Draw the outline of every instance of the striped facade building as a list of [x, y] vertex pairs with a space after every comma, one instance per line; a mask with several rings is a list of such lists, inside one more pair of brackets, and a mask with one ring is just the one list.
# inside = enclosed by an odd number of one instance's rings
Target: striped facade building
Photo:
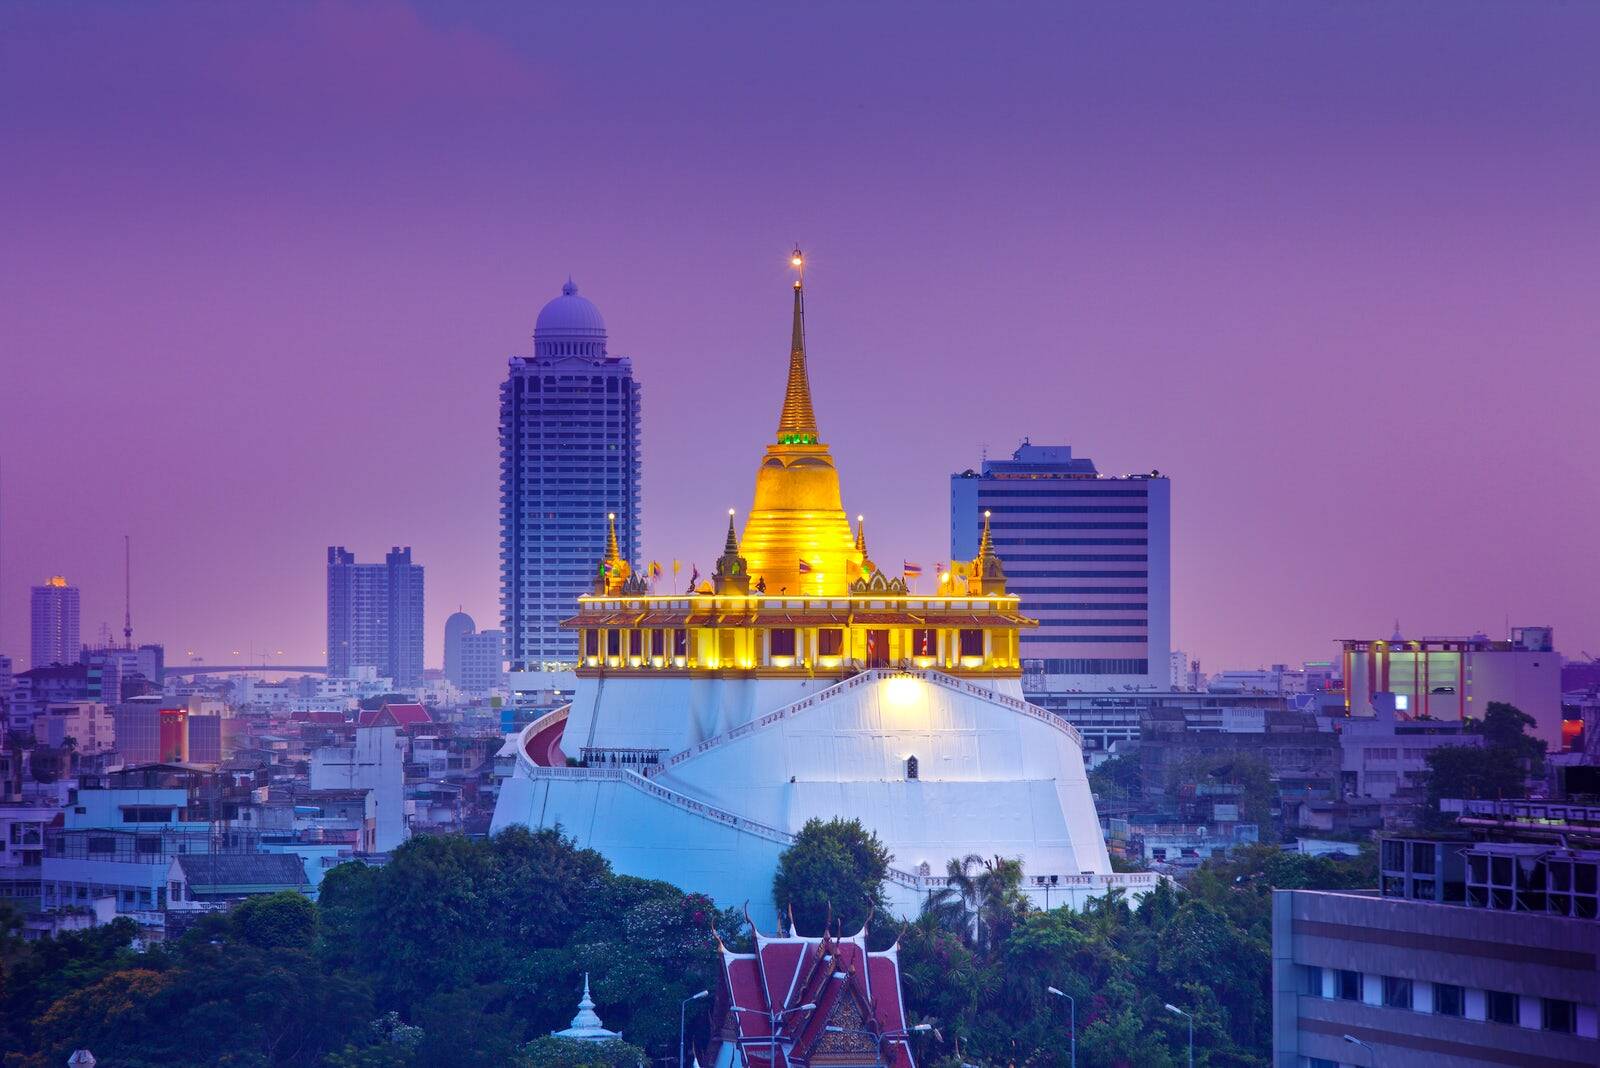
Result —
[[1040, 621], [1039, 627], [1022, 635], [1023, 682], [1030, 701], [1051, 709], [1051, 693], [1169, 688], [1170, 612], [1170, 481], [1160, 475], [1102, 476], [1090, 459], [1073, 456], [1069, 445], [1034, 445], [1025, 441], [1008, 460], [984, 460], [980, 468], [951, 475], [951, 558], [966, 558], [974, 554], [985, 512], [990, 513], [995, 550], [1005, 561], [1011, 590], [1022, 595], [1022, 611]]

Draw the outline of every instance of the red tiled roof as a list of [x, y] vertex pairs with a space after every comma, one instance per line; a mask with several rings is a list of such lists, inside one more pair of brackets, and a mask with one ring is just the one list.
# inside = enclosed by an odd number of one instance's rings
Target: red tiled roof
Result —
[[[808, 1068], [813, 1058], [832, 1067], [853, 1065], [852, 1053], [858, 1054], [863, 1068], [878, 1063], [877, 1049], [881, 1044], [883, 1063], [892, 1068], [915, 1068], [905, 1029], [896, 946], [878, 954], [867, 950], [865, 928], [854, 937], [764, 936], [757, 930], [755, 954], [735, 954], [723, 947], [722, 997], [746, 1062], [754, 1068]], [[881, 1037], [876, 1043], [872, 1037], [846, 1032], [824, 1052], [820, 1047], [830, 1025], [863, 1029]]]
[[404, 727], [432, 723], [431, 716], [422, 704], [386, 704], [377, 710], [364, 710], [359, 713], [358, 726], [395, 726]]

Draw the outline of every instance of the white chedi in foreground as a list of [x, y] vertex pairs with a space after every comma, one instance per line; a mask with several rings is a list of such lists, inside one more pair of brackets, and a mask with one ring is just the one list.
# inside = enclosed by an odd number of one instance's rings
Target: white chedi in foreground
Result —
[[583, 991], [579, 1004], [578, 1011], [567, 1029], [551, 1033], [555, 1037], [595, 1042], [614, 1040], [621, 1040], [623, 1034], [606, 1029], [596, 1011], [595, 1004], [590, 994], [589, 983], [589, 974], [585, 972]]

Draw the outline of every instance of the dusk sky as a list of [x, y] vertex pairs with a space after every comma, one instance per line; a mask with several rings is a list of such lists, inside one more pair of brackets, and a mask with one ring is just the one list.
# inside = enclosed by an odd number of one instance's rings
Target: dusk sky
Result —
[[439, 663], [443, 617], [462, 605], [484, 626], [498, 625], [497, 389], [510, 355], [530, 352], [534, 315], [570, 274], [608, 319], [611, 352], [632, 356], [644, 392], [645, 558], [712, 564], [730, 507], [748, 508], [758, 456], [775, 428], [788, 352], [788, 248], [806, 248], [812, 380], [821, 428], [879, 561], [948, 559], [948, 475], [1031, 440], [1068, 443], [1109, 474], [1159, 469], [1173, 477], [1173, 641], [1213, 669], [1331, 656], [1336, 637], [1502, 632], [1506, 624], [1552, 624], [1563, 653], [1599, 652], [1600, 399], [1600, 6], [1550, 3], [1326, 4], [376, 4], [329, 1], [292, 5], [5, 3], [0, 20], [0, 647], [26, 666], [27, 587], [59, 572], [83, 589], [83, 638], [122, 624], [122, 534], [133, 537], [136, 637], [224, 663], [234, 650], [282, 650], [291, 664], [323, 661], [326, 546], [342, 543], [367, 561], [402, 543], [427, 567], [427, 663]]

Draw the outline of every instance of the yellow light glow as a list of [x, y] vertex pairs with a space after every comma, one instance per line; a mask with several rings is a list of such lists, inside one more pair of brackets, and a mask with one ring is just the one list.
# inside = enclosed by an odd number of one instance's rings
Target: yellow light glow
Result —
[[884, 696], [886, 704], [895, 709], [904, 709], [917, 703], [922, 694], [923, 684], [919, 679], [903, 677], [889, 679], [885, 685]]
[[803, 265], [803, 256], [796, 254], [791, 257], [791, 265], [795, 267], [799, 267]]

